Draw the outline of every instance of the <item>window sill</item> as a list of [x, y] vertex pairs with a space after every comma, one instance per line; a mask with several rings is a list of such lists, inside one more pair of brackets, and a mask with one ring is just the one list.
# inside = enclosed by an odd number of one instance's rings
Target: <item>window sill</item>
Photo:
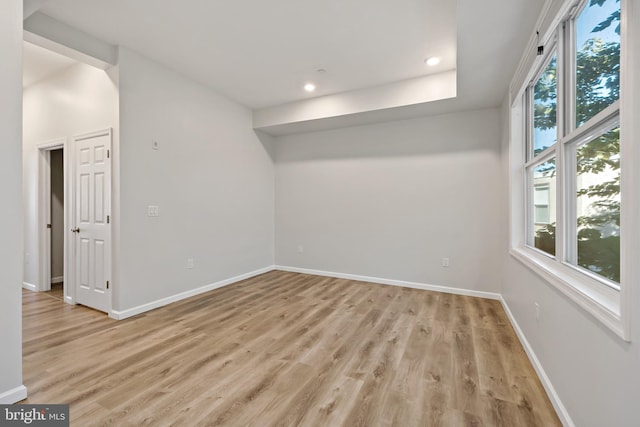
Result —
[[554, 287], [598, 320], [625, 341], [630, 341], [625, 329], [621, 317], [620, 292], [606, 287], [597, 281], [574, 269], [555, 260], [538, 253], [528, 247], [517, 247], [510, 250], [511, 255]]

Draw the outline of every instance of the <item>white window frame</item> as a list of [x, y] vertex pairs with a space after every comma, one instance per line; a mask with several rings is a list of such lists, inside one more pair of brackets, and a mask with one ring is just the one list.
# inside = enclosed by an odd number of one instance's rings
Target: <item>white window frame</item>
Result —
[[[527, 88], [536, 81], [553, 54], [535, 60], [523, 85], [518, 87], [511, 106], [510, 123], [510, 254], [528, 267], [602, 323], [624, 340], [629, 341], [631, 292], [639, 275], [633, 257], [639, 254], [640, 220], [640, 196], [634, 195], [632, 190], [640, 188], [640, 173], [633, 171], [640, 167], [640, 148], [634, 148], [632, 135], [638, 132], [638, 125], [633, 123], [634, 91], [637, 97], [639, 89], [633, 86], [633, 65], [637, 71], [640, 58], [633, 55], [634, 47], [640, 46], [640, 42], [633, 40], [633, 34], [640, 35], [630, 24], [628, 16], [638, 17], [640, 11], [634, 11], [631, 0], [621, 0], [621, 53], [620, 100], [590, 119], [577, 130], [573, 130], [575, 119], [573, 110], [565, 117], [566, 106], [560, 104], [565, 98], [574, 100], [574, 82], [558, 79], [558, 116], [557, 121], [558, 135], [556, 144], [544, 152], [527, 162], [528, 138], [532, 131], [527, 124], [528, 102]], [[563, 226], [568, 215], [568, 210], [576, 206], [564, 201], [572, 198], [564, 196], [573, 182], [564, 182], [565, 173], [558, 173], [556, 184], [556, 240], [556, 258], [527, 244], [527, 230], [532, 221], [529, 202], [532, 198], [530, 182], [525, 165], [540, 164], [539, 159], [555, 157], [557, 168], [570, 168], [572, 159], [565, 159], [566, 151], [565, 147], [586, 141], [616, 120], [620, 122], [621, 188], [621, 197], [623, 201], [621, 220], [623, 232], [621, 238], [621, 278], [619, 286], [605, 286], [607, 280], [581, 267], [568, 263], [566, 243], [569, 235]], [[574, 45], [573, 40], [565, 41], [565, 37], [573, 37], [573, 31], [563, 31], [561, 27], [568, 20], [574, 19], [587, 1], [566, 0], [554, 18], [546, 21], [551, 23], [541, 40], [558, 55], [558, 76], [565, 72], [559, 68], [568, 62], [560, 60], [560, 56], [574, 55], [570, 48], [568, 53], [564, 47]], [[571, 77], [575, 73], [565, 73]], [[628, 165], [639, 165], [635, 168]]]

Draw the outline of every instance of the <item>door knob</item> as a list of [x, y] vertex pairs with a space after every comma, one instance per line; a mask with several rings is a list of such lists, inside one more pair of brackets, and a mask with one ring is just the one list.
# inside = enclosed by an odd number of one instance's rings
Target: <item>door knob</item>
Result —
[[79, 233], [80, 230], [77, 226], [76, 228], [72, 228], [71, 231], [75, 233]]

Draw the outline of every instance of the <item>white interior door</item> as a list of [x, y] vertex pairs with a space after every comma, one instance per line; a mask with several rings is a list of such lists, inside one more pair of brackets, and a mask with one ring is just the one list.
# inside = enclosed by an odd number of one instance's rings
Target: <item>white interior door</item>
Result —
[[107, 313], [111, 310], [110, 269], [110, 203], [111, 163], [110, 156], [112, 135], [110, 130], [74, 137], [74, 226], [71, 231], [75, 234], [74, 241], [75, 280], [76, 302]]

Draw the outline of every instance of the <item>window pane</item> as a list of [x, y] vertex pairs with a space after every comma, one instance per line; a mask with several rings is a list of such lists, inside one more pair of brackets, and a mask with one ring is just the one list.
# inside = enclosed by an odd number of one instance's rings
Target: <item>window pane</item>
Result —
[[543, 185], [541, 186], [536, 186], [534, 189], [534, 222], [537, 224], [549, 224], [549, 214], [550, 194], [548, 185]]
[[549, 206], [547, 205], [535, 205], [535, 223], [538, 224], [548, 224], [549, 222]]
[[616, 282], [620, 282], [620, 173], [619, 128], [610, 131], [577, 148], [577, 235], [578, 265]]
[[[555, 206], [556, 170], [556, 165], [555, 158], [537, 166], [533, 172], [533, 201], [534, 205], [532, 210], [533, 214], [532, 234], [535, 247], [552, 255], [555, 255], [555, 223], [556, 219]], [[537, 203], [542, 202], [541, 198], [545, 196], [544, 203]]]
[[533, 125], [533, 155], [534, 157], [556, 142], [556, 107], [557, 103], [556, 62], [555, 54], [552, 59], [536, 83], [533, 89], [533, 108], [534, 112]]
[[580, 126], [619, 98], [620, 77], [620, 4], [618, 0], [590, 0], [576, 20], [576, 127]]

